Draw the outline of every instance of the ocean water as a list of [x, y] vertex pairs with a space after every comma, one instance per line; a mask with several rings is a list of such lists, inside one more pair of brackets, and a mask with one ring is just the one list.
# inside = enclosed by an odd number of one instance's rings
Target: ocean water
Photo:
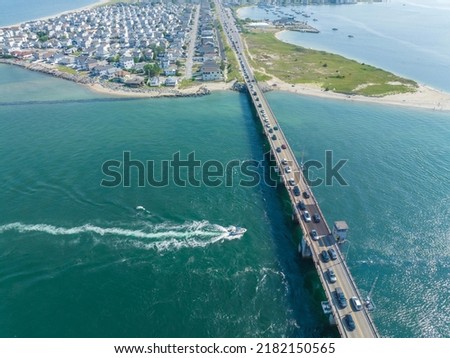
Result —
[[[332, 149], [335, 163], [341, 159], [349, 160], [340, 172], [349, 185], [320, 186], [313, 189], [329, 223], [341, 219], [346, 220], [350, 228], [349, 244], [342, 248], [352, 273], [361, 291], [372, 296], [377, 308], [373, 313], [374, 320], [382, 336], [397, 337], [450, 337], [449, 317], [450, 239], [450, 117], [449, 113], [393, 107], [370, 104], [359, 104], [297, 96], [292, 94], [270, 93], [268, 98], [298, 158], [324, 160], [324, 152]], [[324, 179], [323, 170], [311, 174]]]
[[[224, 164], [231, 160], [262, 159], [267, 148], [245, 95], [225, 91], [197, 99], [119, 99], [96, 94], [74, 83], [0, 64], [0, 250], [0, 337], [327, 337], [336, 335], [321, 313], [320, 304], [323, 294], [312, 264], [299, 258], [296, 251], [300, 233], [290, 220], [290, 206], [283, 187], [272, 188], [262, 184], [249, 189], [240, 186], [209, 188], [179, 187], [172, 184], [164, 188], [138, 187], [135, 179], [130, 187], [101, 188], [103, 161], [122, 158], [123, 151], [131, 151], [133, 157], [143, 161], [168, 159], [179, 150], [182, 157], [193, 151], [200, 160], [216, 159]], [[391, 337], [450, 337], [449, 317], [450, 163], [450, 120], [449, 113], [327, 100], [273, 92], [267, 96], [298, 158], [323, 160], [325, 150], [333, 150], [335, 160], [349, 159], [341, 172], [349, 186], [321, 186], [313, 189], [329, 222], [343, 218], [350, 224], [350, 244], [342, 248], [354, 277], [363, 294], [371, 293], [378, 309], [372, 314], [381, 335]], [[223, 232], [230, 224], [248, 229], [242, 237], [229, 238]], [[237, 180], [243, 176], [235, 171], [233, 177]]]
[[[284, 7], [282, 11], [310, 24], [320, 30], [320, 34], [312, 34], [288, 31], [278, 35], [281, 40], [302, 46], [340, 54], [344, 56], [388, 70], [397, 74], [450, 93], [450, 21], [450, 2], [433, 0], [400, 1], [393, 0], [380, 3], [360, 3], [356, 5]], [[267, 18], [271, 20], [284, 15], [277, 15], [256, 7], [250, 7], [239, 10], [240, 17], [261, 20]], [[300, 15], [293, 13], [292, 9], [306, 11], [311, 17], [307, 19]], [[315, 17], [319, 21], [312, 21]], [[354, 35], [353, 39], [347, 36]]]
[[22, 22], [53, 15], [61, 12], [80, 8], [98, 2], [95, 0], [41, 0], [37, 1], [29, 0], [0, 0], [0, 26], [4, 26], [16, 24]]
[[[271, 188], [261, 185], [251, 188], [238, 186], [210, 188], [178, 187], [172, 184], [165, 188], [137, 187], [137, 178], [130, 187], [101, 188], [101, 164], [108, 159], [121, 159], [123, 150], [131, 151], [133, 158], [144, 160], [170, 159], [179, 150], [183, 158], [193, 150], [199, 160], [215, 159], [222, 162], [263, 158], [263, 143], [245, 95], [228, 92], [195, 99], [123, 100], [109, 99], [95, 95], [88, 99], [84, 88], [40, 74], [2, 65], [0, 69], [0, 77], [9, 72], [17, 92], [0, 101], [1, 172], [0, 177], [0, 273], [1, 315], [0, 337], [177, 337], [332, 336], [336, 332], [328, 327], [315, 298], [322, 295], [311, 263], [299, 260], [296, 250], [300, 233], [291, 223], [282, 188]], [[241, 237], [227, 238], [223, 230], [230, 225], [241, 226], [249, 230]], [[51, 86], [56, 90], [43, 99], [41, 91]], [[8, 93], [10, 84], [4, 81], [0, 86], [0, 93]], [[31, 94], [29, 83], [38, 81]], [[20, 83], [26, 96], [20, 95]], [[146, 210], [135, 210], [142, 205]]]

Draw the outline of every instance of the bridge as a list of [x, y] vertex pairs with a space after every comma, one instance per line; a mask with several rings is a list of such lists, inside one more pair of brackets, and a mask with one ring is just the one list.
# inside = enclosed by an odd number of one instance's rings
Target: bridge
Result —
[[[329, 307], [330, 322], [336, 324], [341, 337], [355, 338], [359, 337], [370, 338], [380, 337], [377, 330], [348, 267], [339, 247], [337, 231], [345, 228], [338, 227], [344, 223], [335, 223], [334, 234], [328, 225], [317, 201], [307, 182], [302, 170], [272, 110], [254, 76], [253, 71], [248, 62], [240, 36], [230, 9], [223, 7], [219, 0], [214, 0], [218, 17], [228, 41], [237, 56], [243, 76], [253, 104], [271, 148], [272, 155], [276, 163], [292, 204], [293, 216], [301, 227], [303, 234], [299, 249], [304, 257], [311, 257], [328, 300]], [[362, 303], [359, 308], [349, 302], [345, 305], [339, 300], [335, 291], [339, 286], [347, 301], [354, 296]], [[323, 251], [327, 251], [334, 249], [335, 257], [328, 259], [322, 256]], [[333, 269], [337, 282], [332, 282], [329, 275], [328, 269]], [[348, 314], [353, 319], [354, 327], [352, 328], [348, 321]], [[311, 213], [312, 219], [304, 212]], [[313, 235], [313, 229], [317, 235]]]

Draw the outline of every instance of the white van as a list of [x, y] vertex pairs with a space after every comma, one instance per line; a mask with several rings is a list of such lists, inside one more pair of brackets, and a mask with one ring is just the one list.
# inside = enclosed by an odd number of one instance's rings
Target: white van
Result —
[[350, 300], [353, 307], [355, 311], [360, 311], [362, 309], [362, 305], [359, 299], [355, 296], [353, 298], [352, 296]]

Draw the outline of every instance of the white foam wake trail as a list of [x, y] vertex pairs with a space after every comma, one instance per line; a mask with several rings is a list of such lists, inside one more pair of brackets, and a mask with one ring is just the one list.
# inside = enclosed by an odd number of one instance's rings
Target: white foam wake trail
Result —
[[[177, 249], [185, 247], [203, 247], [218, 242], [229, 240], [240, 239], [242, 235], [229, 236], [226, 228], [219, 225], [211, 224], [206, 221], [188, 223], [183, 225], [173, 225], [161, 224], [154, 226], [147, 227], [146, 230], [133, 230], [113, 227], [111, 228], [105, 228], [89, 224], [70, 228], [58, 227], [46, 224], [25, 224], [18, 222], [0, 226], [0, 234], [9, 231], [14, 231], [21, 233], [39, 232], [57, 236], [70, 235], [76, 235], [88, 233], [96, 235], [122, 237], [136, 239], [130, 243], [137, 248], [162, 250]], [[156, 239], [156, 241], [142, 241], [143, 239], [147, 240]]]

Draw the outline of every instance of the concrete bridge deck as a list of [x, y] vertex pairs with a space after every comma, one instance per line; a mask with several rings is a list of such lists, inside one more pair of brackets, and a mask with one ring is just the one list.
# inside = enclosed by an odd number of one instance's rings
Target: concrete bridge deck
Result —
[[[332, 317], [337, 326], [341, 336], [350, 338], [363, 337], [380, 337], [371, 317], [364, 304], [361, 310], [357, 311], [350, 303], [349, 298], [356, 297], [364, 303], [339, 247], [328, 225], [317, 201], [307, 182], [302, 170], [275, 116], [260, 87], [254, 77], [252, 69], [248, 63], [242, 42], [232, 14], [230, 9], [224, 8], [219, 1], [215, 0], [217, 14], [231, 47], [235, 52], [241, 67], [250, 96], [269, 142], [273, 156], [280, 171], [280, 174], [288, 192], [292, 204], [293, 214], [300, 225], [304, 235], [303, 240], [303, 250], [309, 250], [331, 308]], [[317, 213], [320, 218], [320, 222], [305, 222], [304, 211], [299, 208], [300, 201], [302, 201], [310, 215]], [[335, 292], [336, 287], [340, 287], [348, 301], [347, 307], [341, 308], [338, 303]], [[322, 250], [334, 249], [337, 254], [337, 259], [326, 262], [320, 257]], [[355, 322], [355, 330], [350, 330], [344, 318], [349, 313]], [[333, 269], [337, 279], [336, 283], [331, 283], [326, 273], [329, 268]], [[310, 233], [314, 228], [318, 234], [318, 239], [313, 239]], [[301, 194], [297, 196], [294, 191], [296, 185]], [[309, 197], [305, 197], [304, 192], [309, 193]], [[289, 181], [294, 180], [293, 186]], [[273, 132], [268, 132], [271, 127]]]

